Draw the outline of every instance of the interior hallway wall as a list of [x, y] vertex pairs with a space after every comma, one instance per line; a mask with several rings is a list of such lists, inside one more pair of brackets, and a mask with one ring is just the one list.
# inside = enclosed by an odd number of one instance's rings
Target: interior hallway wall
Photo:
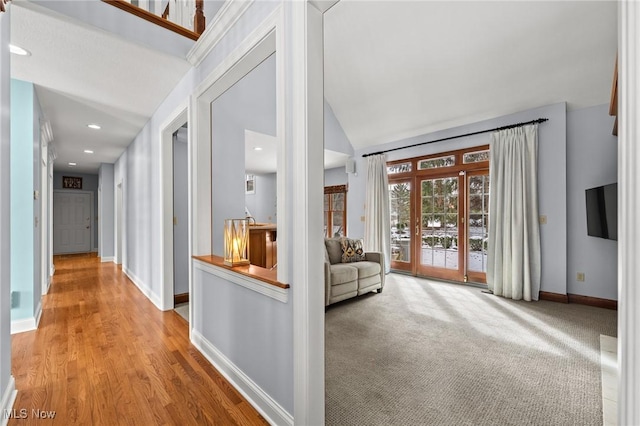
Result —
[[102, 163], [99, 169], [99, 174], [98, 205], [99, 211], [97, 214], [99, 227], [98, 239], [99, 255], [103, 261], [113, 261], [115, 255], [114, 238], [115, 234], [114, 227], [115, 197], [114, 174], [114, 165], [110, 164]]

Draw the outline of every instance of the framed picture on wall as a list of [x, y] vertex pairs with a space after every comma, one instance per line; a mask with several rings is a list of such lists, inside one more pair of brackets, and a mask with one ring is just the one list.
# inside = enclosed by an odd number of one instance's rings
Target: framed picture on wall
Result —
[[253, 175], [248, 174], [246, 175], [245, 190], [245, 194], [255, 194], [255, 176]]
[[64, 189], [82, 189], [82, 179], [81, 177], [77, 177], [63, 176], [63, 185], [62, 185]]

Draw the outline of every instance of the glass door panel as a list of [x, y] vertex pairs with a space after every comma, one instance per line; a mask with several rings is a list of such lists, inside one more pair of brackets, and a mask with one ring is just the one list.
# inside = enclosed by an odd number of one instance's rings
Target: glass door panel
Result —
[[431, 276], [449, 279], [459, 279], [462, 275], [460, 271], [461, 267], [460, 254], [458, 249], [459, 237], [459, 180], [458, 176], [449, 176], [430, 179], [420, 179], [420, 204], [419, 223], [421, 240], [420, 245], [420, 257], [418, 267], [418, 273]]
[[470, 173], [467, 179], [468, 205], [467, 262], [467, 274], [470, 281], [486, 283], [487, 253], [488, 223], [489, 211], [489, 178], [488, 171]]
[[412, 186], [410, 181], [389, 183], [390, 220], [391, 248], [391, 268], [410, 271], [412, 270], [412, 253], [413, 235], [411, 223], [412, 223]]

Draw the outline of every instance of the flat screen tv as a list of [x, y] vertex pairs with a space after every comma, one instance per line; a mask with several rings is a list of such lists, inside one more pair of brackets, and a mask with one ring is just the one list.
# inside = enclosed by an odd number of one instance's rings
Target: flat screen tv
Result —
[[588, 235], [613, 240], [617, 240], [617, 183], [597, 187], [586, 190], [586, 201], [587, 227]]

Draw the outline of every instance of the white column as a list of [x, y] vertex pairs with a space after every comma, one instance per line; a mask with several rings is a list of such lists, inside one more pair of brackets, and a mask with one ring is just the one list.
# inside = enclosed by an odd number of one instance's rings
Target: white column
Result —
[[293, 170], [290, 176], [293, 182], [293, 234], [293, 277], [292, 281], [294, 334], [294, 419], [296, 425], [324, 425], [324, 336], [323, 201], [323, 162], [317, 160], [323, 158], [323, 64], [322, 13], [306, 1], [285, 2], [287, 13], [287, 40], [292, 41], [287, 54], [287, 69], [292, 71], [289, 80], [292, 85], [288, 116], [292, 118], [293, 137], [287, 137], [287, 149], [293, 153]]
[[640, 289], [638, 281], [640, 274], [640, 168], [640, 104], [640, 4], [635, 1], [620, 1], [619, 6], [619, 83], [618, 168], [619, 222], [618, 261], [618, 359], [619, 374], [618, 425], [640, 425]]

